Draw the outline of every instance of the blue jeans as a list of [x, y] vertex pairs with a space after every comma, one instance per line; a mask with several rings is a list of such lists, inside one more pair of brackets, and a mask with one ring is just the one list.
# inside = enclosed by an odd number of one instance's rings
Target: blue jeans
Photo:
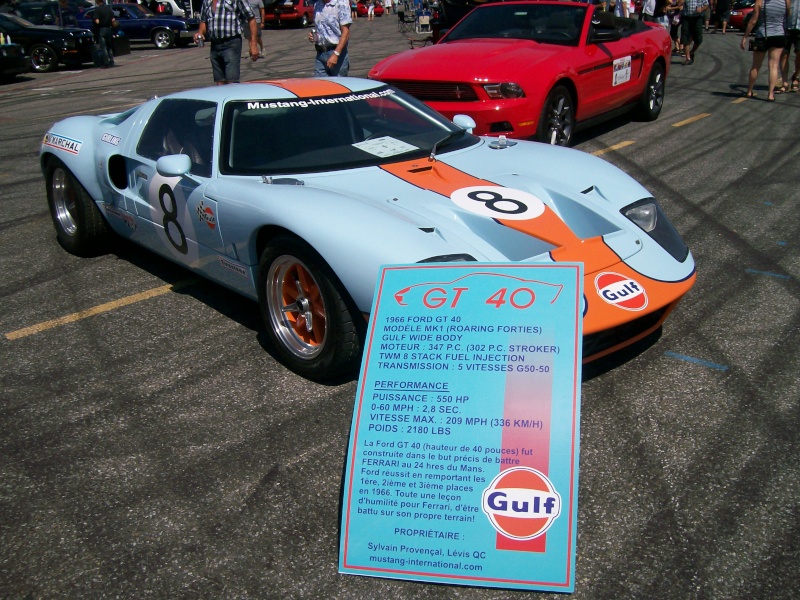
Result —
[[113, 43], [113, 29], [109, 27], [100, 27], [98, 30], [98, 42], [106, 51], [108, 58], [107, 66], [114, 66]]
[[242, 47], [242, 38], [238, 36], [221, 41], [211, 41], [210, 56], [214, 82], [219, 83], [238, 83], [240, 78], [240, 66]]
[[349, 56], [347, 47], [345, 47], [338, 59], [337, 63], [331, 70], [327, 66], [327, 61], [333, 53], [333, 49], [321, 52], [319, 50], [316, 55], [314, 74], [315, 77], [347, 76], [349, 69]]

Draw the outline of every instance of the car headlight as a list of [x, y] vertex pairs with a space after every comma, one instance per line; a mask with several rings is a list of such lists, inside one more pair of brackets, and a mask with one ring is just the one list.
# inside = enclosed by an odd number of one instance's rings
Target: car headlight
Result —
[[687, 258], [689, 251], [688, 247], [654, 198], [648, 198], [634, 203], [624, 208], [620, 212], [645, 232], [674, 258], [681, 263]]
[[514, 98], [520, 98], [525, 96], [524, 90], [517, 83], [511, 82], [505, 82], [507, 83], [495, 84], [490, 84], [484, 85], [484, 88], [489, 97], [493, 99]]
[[72, 49], [76, 48], [76, 40], [73, 38], [69, 38], [64, 40], [64, 47], [68, 49]]

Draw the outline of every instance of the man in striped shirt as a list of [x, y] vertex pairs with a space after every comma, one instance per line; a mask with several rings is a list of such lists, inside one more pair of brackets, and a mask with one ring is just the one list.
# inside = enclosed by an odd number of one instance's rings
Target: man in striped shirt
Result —
[[242, 48], [242, 23], [246, 23], [250, 31], [249, 42], [249, 55], [252, 61], [256, 61], [259, 56], [257, 41], [258, 34], [256, 21], [248, 2], [244, 0], [204, 0], [201, 8], [199, 31], [194, 35], [195, 42], [208, 39], [210, 43], [210, 57], [214, 80], [217, 85], [240, 82], [240, 64]]

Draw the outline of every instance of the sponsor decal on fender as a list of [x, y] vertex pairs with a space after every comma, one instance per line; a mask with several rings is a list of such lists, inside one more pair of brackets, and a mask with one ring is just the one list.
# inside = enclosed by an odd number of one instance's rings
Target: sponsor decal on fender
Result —
[[108, 133], [104, 133], [101, 137], [101, 141], [115, 146], [118, 146], [121, 140], [121, 138], [117, 136]]
[[196, 209], [197, 211], [198, 217], [201, 223], [204, 222], [211, 230], [215, 229], [216, 225], [216, 219], [213, 210], [209, 207], [205, 206], [202, 200], [201, 200]]
[[82, 141], [80, 141], [65, 137], [50, 133], [44, 135], [43, 144], [75, 155], [79, 154], [79, 152], [82, 146]]
[[219, 263], [221, 267], [226, 269], [244, 278], [249, 279], [249, 274], [247, 270], [244, 266], [240, 265], [220, 256], [218, 256]]
[[482, 508], [495, 530], [500, 534], [513, 540], [531, 540], [544, 534], [561, 513], [561, 498], [548, 478], [537, 470], [527, 467], [515, 467], [506, 470], [497, 475], [483, 492], [482, 501]]
[[598, 295], [606, 302], [628, 311], [642, 311], [648, 304], [648, 297], [645, 289], [639, 282], [626, 276], [612, 272], [604, 272], [597, 275], [595, 279], [595, 285]]

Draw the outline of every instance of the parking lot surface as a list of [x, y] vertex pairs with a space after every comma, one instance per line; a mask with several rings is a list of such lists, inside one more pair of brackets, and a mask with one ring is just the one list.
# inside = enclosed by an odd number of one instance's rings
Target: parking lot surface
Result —
[[[256, 305], [136, 247], [121, 246], [108, 255], [84, 260], [65, 253], [56, 242], [37, 159], [41, 137], [53, 122], [71, 115], [120, 112], [152, 96], [212, 84], [207, 47], [160, 51], [137, 45], [110, 70], [85, 69], [30, 76], [0, 87], [0, 377], [0, 596], [7, 598], [100, 597], [145, 598], [506, 598], [559, 596], [346, 576], [337, 573], [342, 474], [357, 381], [320, 385], [296, 376], [271, 357]], [[658, 199], [691, 248], [698, 266], [698, 282], [651, 344], [586, 369], [582, 392], [580, 477], [575, 598], [796, 598], [800, 589], [800, 284], [800, 187], [800, 94], [782, 95], [776, 103], [743, 99], [750, 54], [739, 50], [739, 34], [708, 36], [692, 67], [673, 58], [663, 113], [653, 124], [620, 118], [580, 134], [575, 147], [601, 156], [638, 179]], [[267, 29], [264, 33], [267, 58], [243, 65], [243, 80], [311, 76], [314, 50], [300, 29]], [[391, 15], [353, 24], [350, 74], [363, 77], [378, 60], [410, 46]], [[764, 72], [756, 89], [766, 98]]]

